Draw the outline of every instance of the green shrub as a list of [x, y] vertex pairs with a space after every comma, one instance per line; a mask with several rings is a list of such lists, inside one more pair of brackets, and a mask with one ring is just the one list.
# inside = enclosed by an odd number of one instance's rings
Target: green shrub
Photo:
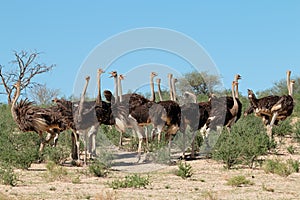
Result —
[[179, 176], [184, 179], [191, 177], [193, 173], [192, 172], [192, 167], [191, 165], [186, 163], [187, 162], [180, 162], [178, 166], [178, 170], [176, 171], [176, 175]]
[[[55, 147], [48, 146], [44, 148], [43, 154], [43, 158], [47, 161], [52, 161], [57, 164], [60, 164], [68, 158], [70, 154], [71, 149], [66, 148], [66, 146], [61, 146], [63, 145], [59, 144]], [[71, 144], [71, 141], [70, 142]]]
[[266, 160], [263, 166], [264, 171], [267, 173], [273, 173], [282, 176], [286, 177], [295, 172], [299, 172], [299, 162], [290, 159], [285, 162], [277, 159], [275, 160], [267, 159], [269, 160]]
[[95, 176], [100, 177], [104, 177], [106, 176], [108, 172], [107, 168], [104, 164], [97, 160], [96, 160], [91, 164], [89, 166], [89, 172]]
[[290, 118], [285, 120], [281, 122], [278, 122], [280, 123], [276, 126], [273, 126], [272, 131], [272, 135], [275, 136], [281, 136], [281, 137], [291, 134], [293, 131], [293, 129], [291, 125], [291, 121]]
[[294, 137], [297, 141], [299, 144], [300, 140], [300, 122], [298, 122], [293, 126], [295, 127], [294, 132]]
[[59, 180], [63, 180], [67, 178], [68, 174], [67, 170], [61, 166], [58, 166], [55, 162], [51, 161], [48, 161], [46, 165], [47, 173], [45, 174], [45, 178], [50, 182], [56, 181]]
[[238, 123], [233, 126], [230, 133], [225, 129], [222, 132], [214, 148], [213, 153], [213, 159], [223, 161], [225, 164], [225, 168], [229, 169], [236, 165], [241, 164], [248, 165], [251, 169], [254, 163], [257, 159], [258, 156], [266, 154], [271, 145], [271, 144], [267, 135], [265, 129], [259, 119], [252, 116], [241, 119]]
[[110, 183], [109, 184], [110, 187], [114, 189], [123, 188], [139, 188], [141, 187], [146, 188], [146, 186], [150, 184], [149, 177], [150, 176], [145, 177], [141, 177], [141, 176], [137, 174], [135, 174], [131, 175], [125, 176], [125, 179], [121, 180], [122, 179], [115, 180]]
[[291, 145], [287, 147], [287, 151], [291, 154], [294, 154], [295, 153], [295, 149], [293, 145]]
[[0, 116], [0, 162], [6, 163], [14, 167], [19, 168], [25, 169], [29, 168], [32, 162], [37, 160], [38, 158], [39, 139], [38, 134], [30, 132], [25, 133], [19, 132], [17, 127], [11, 116], [9, 106], [5, 105], [1, 105], [0, 108], [1, 115]]
[[247, 185], [253, 185], [254, 183], [247, 179], [246, 178], [246, 177], [242, 175], [238, 175], [238, 176], [231, 177], [227, 182], [227, 186], [228, 185], [236, 187], [239, 187]]
[[16, 186], [17, 184], [18, 179], [16, 174], [14, 173], [13, 169], [9, 165], [2, 163], [0, 163], [0, 180], [2, 184], [7, 185]]
[[230, 133], [224, 130], [221, 134], [212, 154], [212, 158], [216, 160], [221, 160], [225, 164], [224, 168], [228, 169], [232, 168], [235, 165], [243, 163], [241, 159], [242, 155], [242, 143], [241, 138], [238, 134], [234, 132]]

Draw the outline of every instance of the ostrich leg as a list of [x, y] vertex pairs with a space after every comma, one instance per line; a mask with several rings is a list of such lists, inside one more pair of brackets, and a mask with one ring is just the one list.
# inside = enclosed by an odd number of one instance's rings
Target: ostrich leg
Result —
[[89, 143], [88, 145], [89, 149], [88, 147], [88, 153], [89, 153], [91, 157], [95, 157], [96, 155], [96, 135], [98, 130], [98, 126], [92, 126], [90, 130], [88, 132]]

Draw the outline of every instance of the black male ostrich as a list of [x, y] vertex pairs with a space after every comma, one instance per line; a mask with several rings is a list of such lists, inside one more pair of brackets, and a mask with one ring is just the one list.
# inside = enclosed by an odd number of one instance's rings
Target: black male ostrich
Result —
[[235, 75], [235, 79], [232, 83], [232, 96], [218, 97], [216, 97], [212, 96], [210, 100], [211, 108], [210, 115], [206, 125], [209, 129], [216, 130], [218, 125], [219, 126], [226, 126], [229, 131], [231, 127], [234, 123], [238, 121], [241, 116], [242, 108], [242, 104], [238, 98], [238, 80], [242, 78], [241, 77], [240, 75]]
[[248, 96], [251, 106], [246, 110], [245, 115], [249, 113], [254, 112], [256, 116], [261, 117], [268, 130], [268, 134], [272, 137], [272, 127], [274, 124], [277, 125], [279, 121], [282, 121], [292, 114], [294, 106], [293, 93], [293, 86], [295, 82], [294, 80], [290, 80], [291, 71], [287, 71], [287, 81], [288, 95], [284, 95], [280, 97], [281, 96], [272, 95], [258, 99], [256, 97], [253, 92], [253, 91], [248, 89]]

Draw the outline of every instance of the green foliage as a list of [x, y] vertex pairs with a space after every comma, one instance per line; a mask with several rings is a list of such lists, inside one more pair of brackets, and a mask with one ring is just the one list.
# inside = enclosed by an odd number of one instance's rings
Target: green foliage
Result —
[[38, 134], [29, 132], [25, 133], [19, 132], [17, 127], [11, 116], [10, 110], [9, 106], [5, 105], [1, 105], [0, 108], [1, 115], [0, 116], [0, 162], [7, 163], [15, 167], [25, 169], [29, 168], [32, 162], [38, 159], [38, 155], [39, 139]]
[[47, 179], [50, 183], [51, 182], [59, 180], [63, 180], [67, 178], [68, 174], [67, 170], [61, 166], [58, 166], [55, 162], [51, 161], [49, 161], [46, 165], [47, 173], [45, 175], [46, 181]]
[[215, 91], [216, 87], [220, 86], [221, 80], [220, 82], [220, 77], [219, 77], [215, 75], [211, 75], [206, 72], [202, 72], [192, 71], [194, 72], [187, 73], [183, 75], [183, 78], [179, 79], [178, 87], [177, 87], [182, 94], [186, 91], [190, 91], [197, 95], [202, 94], [207, 95], [210, 93]]
[[292, 129], [290, 118], [285, 120], [281, 122], [278, 122], [280, 123], [276, 126], [273, 126], [272, 131], [273, 136], [282, 136], [282, 137], [292, 133], [293, 129], [292, 131], [293, 127]]
[[253, 185], [254, 183], [247, 179], [246, 178], [246, 177], [242, 175], [238, 175], [238, 176], [231, 177], [227, 182], [227, 186], [228, 185], [235, 187], [239, 187], [249, 185]]
[[185, 162], [180, 162], [178, 166], [178, 171], [177, 169], [176, 175], [179, 176], [184, 179], [191, 177], [193, 173], [192, 172], [192, 166], [189, 164]]
[[115, 180], [110, 183], [109, 184], [110, 187], [114, 189], [125, 188], [139, 188], [141, 187], [146, 188], [146, 186], [150, 184], [149, 177], [150, 176], [145, 177], [141, 177], [141, 176], [137, 174], [135, 174], [131, 175], [125, 176], [125, 179], [119, 179]]
[[105, 164], [101, 163], [99, 160], [95, 160], [92, 164], [89, 165], [89, 172], [95, 176], [98, 177], [106, 177], [108, 173], [107, 166], [106, 168]]
[[0, 164], [0, 182], [5, 185], [7, 185], [16, 186], [17, 184], [18, 179], [16, 174], [14, 172], [12, 167], [7, 164], [1, 163]]
[[46, 161], [52, 161], [57, 164], [60, 164], [64, 162], [69, 156], [71, 150], [65, 146], [61, 144], [59, 144], [55, 147], [47, 146], [48, 147], [44, 148], [43, 155]]
[[295, 128], [293, 132], [294, 132], [294, 137], [299, 143], [300, 141], [300, 122], [297, 122], [294, 126]]
[[[100, 134], [97, 134], [97, 137], [102, 137], [99, 139], [97, 138], [96, 141], [103, 141], [102, 138], [104, 135], [108, 140], [109, 142], [117, 146], [119, 145], [119, 140], [120, 134], [116, 129], [114, 126], [111, 126], [101, 125], [99, 129]], [[104, 145], [99, 143], [96, 145]]]
[[287, 147], [287, 151], [291, 154], [294, 154], [295, 153], [295, 149], [293, 145], [291, 145]]
[[265, 154], [270, 147], [271, 144], [263, 126], [260, 122], [258, 118], [253, 117], [249, 116], [249, 117], [241, 119], [238, 123], [233, 126], [230, 133], [225, 129], [224, 129], [219, 138], [214, 148], [213, 155], [213, 159], [220, 160], [225, 163], [225, 168], [230, 169], [235, 165], [242, 164], [247, 164], [251, 169], [258, 156]]
[[272, 173], [277, 174], [281, 176], [286, 177], [295, 172], [299, 172], [299, 162], [295, 160], [290, 159], [285, 162], [281, 160], [278, 159], [274, 160], [269, 159], [264, 162], [263, 168], [266, 173]]

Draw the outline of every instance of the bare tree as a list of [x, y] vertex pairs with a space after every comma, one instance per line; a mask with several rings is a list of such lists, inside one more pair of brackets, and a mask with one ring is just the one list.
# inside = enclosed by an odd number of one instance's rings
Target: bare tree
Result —
[[4, 91], [0, 93], [1, 94], [7, 95], [7, 100], [8, 104], [12, 103], [14, 87], [13, 85], [17, 82], [20, 82], [20, 89], [21, 91], [28, 87], [29, 86], [35, 83], [31, 81], [36, 75], [44, 73], [49, 71], [55, 66], [53, 65], [47, 66], [47, 65], [40, 63], [37, 62], [38, 56], [41, 54], [38, 52], [34, 52], [30, 53], [25, 51], [20, 51], [22, 52], [14, 52], [15, 58], [12, 62], [13, 67], [10, 67], [10, 70], [2, 71], [7, 68], [1, 65], [0, 66], [0, 73], [1, 83], [4, 87]]
[[47, 105], [51, 103], [51, 100], [58, 96], [60, 92], [59, 89], [52, 89], [48, 88], [46, 84], [35, 84], [34, 86], [30, 88], [30, 95], [31, 99], [37, 103], [37, 104], [42, 105]]

